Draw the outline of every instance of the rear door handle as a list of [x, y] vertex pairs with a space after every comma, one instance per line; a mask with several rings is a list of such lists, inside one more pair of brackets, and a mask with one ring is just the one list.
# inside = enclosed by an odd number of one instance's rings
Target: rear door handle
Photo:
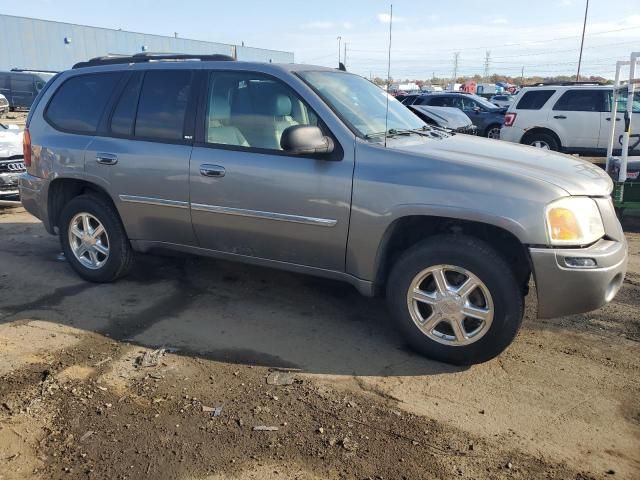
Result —
[[117, 155], [108, 153], [96, 153], [96, 162], [103, 165], [113, 165], [117, 164], [118, 160], [118, 159]]
[[200, 167], [200, 175], [208, 177], [215, 177], [217, 178], [224, 177], [226, 172], [224, 167], [216, 165], [208, 164], [202, 164]]
[[556, 119], [567, 119], [567, 117], [563, 115], [557, 115], [552, 118]]
[[[611, 121], [612, 119], [611, 117], [607, 117], [606, 119], [607, 121]], [[621, 118], [617, 117], [615, 119], [616, 122], [621, 120]]]

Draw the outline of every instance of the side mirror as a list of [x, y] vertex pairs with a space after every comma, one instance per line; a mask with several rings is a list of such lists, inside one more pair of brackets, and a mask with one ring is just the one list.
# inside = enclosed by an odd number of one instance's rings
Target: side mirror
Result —
[[283, 133], [281, 139], [281, 148], [285, 151], [297, 155], [327, 154], [333, 152], [334, 148], [334, 142], [330, 137], [324, 136], [320, 128], [314, 126], [296, 125], [287, 128]]

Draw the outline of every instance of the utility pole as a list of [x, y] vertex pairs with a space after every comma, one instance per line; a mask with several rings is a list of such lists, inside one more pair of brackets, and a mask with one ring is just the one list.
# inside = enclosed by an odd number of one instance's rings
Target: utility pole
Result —
[[488, 82], [488, 80], [490, 69], [490, 61], [491, 53], [490, 51], [486, 51], [484, 67], [484, 78], [485, 82]]
[[347, 65], [347, 48], [348, 44], [346, 41], [344, 44], [344, 48], [343, 63], [345, 65], [345, 69]]
[[589, 5], [589, 0], [586, 0], [585, 12], [581, 43], [580, 48], [578, 67], [576, 77], [576, 81], [579, 81], [580, 77], [580, 72], [581, 66], [585, 35], [587, 20]]
[[455, 52], [453, 58], [453, 71], [452, 86], [452, 90], [456, 89], [455, 88], [455, 84], [457, 80], [459, 63], [460, 52]]
[[523, 65], [521, 72], [521, 86], [524, 85], [524, 68], [525, 68]]
[[337, 37], [338, 43], [338, 65], [340, 64], [341, 60], [341, 43], [342, 37], [340, 36]]

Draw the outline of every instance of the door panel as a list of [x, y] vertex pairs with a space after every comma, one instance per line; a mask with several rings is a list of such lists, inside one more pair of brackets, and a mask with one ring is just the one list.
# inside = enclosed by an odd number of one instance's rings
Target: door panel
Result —
[[602, 121], [601, 114], [605, 109], [605, 91], [601, 89], [596, 90], [584, 89], [566, 90], [558, 100], [549, 114], [548, 122], [551, 129], [558, 133], [563, 142], [563, 147], [574, 148], [597, 148], [600, 141]]
[[202, 118], [205, 129], [201, 143], [194, 145], [190, 167], [192, 221], [200, 246], [217, 251], [339, 271], [343, 272], [349, 220], [353, 165], [353, 145], [345, 146], [344, 153], [336, 141], [336, 149], [340, 151], [340, 158], [324, 159], [286, 155], [279, 147], [282, 132], [292, 125], [320, 125], [326, 129], [312, 110], [283, 82], [262, 74], [217, 72], [210, 76]]
[[189, 161], [193, 147], [183, 139], [193, 134], [185, 131], [185, 121], [194, 112], [189, 108], [195, 72], [185, 69], [168, 70], [150, 70], [129, 75], [119, 94], [119, 98], [101, 129], [102, 136], [96, 137], [86, 150], [85, 161], [86, 172], [106, 185], [118, 208], [128, 235], [131, 239], [156, 241], [195, 246], [196, 242], [191, 223], [189, 207]]
[[[189, 196], [188, 173], [191, 146], [102, 137], [96, 137], [87, 148], [85, 156], [85, 166], [87, 174], [98, 177], [108, 185], [109, 192], [116, 204], [130, 239], [159, 241], [189, 245], [196, 245], [189, 212]], [[114, 158], [115, 164], [99, 163], [98, 157]]]
[[[192, 220], [201, 247], [231, 253], [335, 270], [343, 271], [349, 219], [353, 157], [346, 154], [342, 161], [332, 161], [245, 152], [204, 147], [194, 147], [191, 159], [191, 186]], [[224, 167], [224, 177], [202, 176], [200, 169], [204, 163]]]

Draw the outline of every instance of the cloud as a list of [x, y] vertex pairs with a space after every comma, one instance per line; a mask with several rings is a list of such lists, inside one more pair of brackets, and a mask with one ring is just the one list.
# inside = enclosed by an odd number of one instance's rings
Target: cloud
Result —
[[342, 23], [342, 27], [348, 30], [352, 29], [354, 27], [353, 23], [346, 21]]
[[[391, 19], [391, 18], [390, 14], [386, 13], [379, 13], [377, 16], [378, 20], [382, 23], [386, 23], [386, 24], [390, 23]], [[405, 17], [393, 16], [393, 21], [396, 22], [402, 22], [406, 19], [403, 18]]]
[[498, 17], [491, 20], [490, 23], [496, 25], [505, 25], [509, 23], [508, 19], [507, 19], [503, 17]]

